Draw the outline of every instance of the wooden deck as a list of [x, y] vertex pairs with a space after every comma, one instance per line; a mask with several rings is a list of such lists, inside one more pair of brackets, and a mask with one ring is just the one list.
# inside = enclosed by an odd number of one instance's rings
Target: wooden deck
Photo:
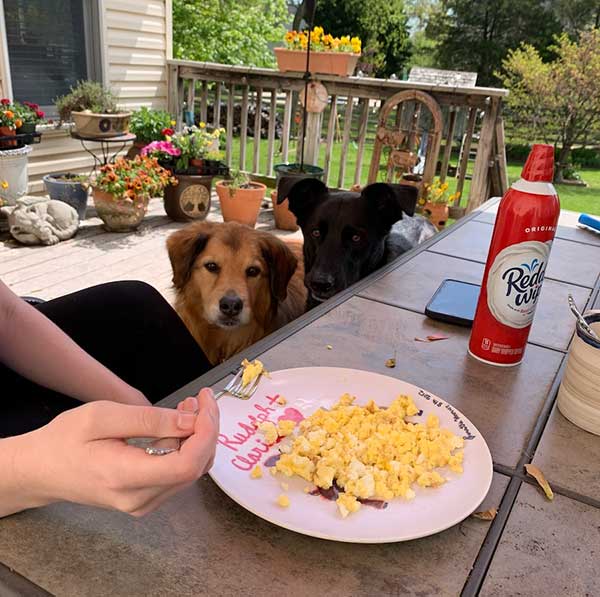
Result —
[[[165, 244], [168, 235], [187, 224], [174, 222], [165, 214], [162, 201], [156, 198], [150, 204], [148, 213], [138, 231], [129, 233], [110, 233], [104, 230], [100, 219], [96, 217], [93, 207], [88, 207], [88, 218], [83, 222], [77, 235], [72, 239], [53, 246], [40, 246], [28, 247], [17, 244], [8, 233], [0, 233], [0, 279], [16, 293], [22, 296], [34, 296], [47, 300], [94, 285], [109, 281], [134, 279], [147, 282], [156, 288], [171, 302], [173, 298], [171, 279], [172, 274]], [[275, 229], [271, 205], [261, 210], [257, 229], [270, 230], [279, 236], [302, 237], [300, 232], [292, 233]], [[209, 221], [222, 221], [218, 201], [213, 200]]]

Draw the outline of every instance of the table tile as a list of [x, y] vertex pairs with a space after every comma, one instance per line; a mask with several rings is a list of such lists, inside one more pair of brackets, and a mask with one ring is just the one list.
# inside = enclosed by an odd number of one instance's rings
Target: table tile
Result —
[[[516, 466], [563, 357], [562, 353], [531, 345], [527, 349], [523, 363], [517, 367], [503, 368], [483, 364], [467, 355], [469, 330], [436, 322], [418, 314], [361, 298], [353, 298], [260, 356], [269, 370], [308, 366], [336, 366], [368, 370], [396, 377], [424, 388], [446, 400], [462, 411], [477, 427], [486, 439], [496, 462], [509, 466]], [[449, 339], [430, 343], [416, 342], [414, 338], [437, 333], [447, 334]], [[397, 368], [385, 368], [385, 361], [396, 354]]]
[[600, 594], [600, 575], [597, 570], [600, 557], [600, 510], [559, 495], [550, 503], [538, 488], [527, 484], [522, 486], [480, 594], [484, 596], [514, 595], [537, 597], [541, 595], [573, 597], [592, 597]]
[[[205, 478], [172, 499], [159, 511], [137, 520], [122, 514], [66, 504], [58, 504], [0, 520], [0, 552], [5, 563], [49, 591], [62, 597], [93, 597], [142, 595], [149, 597], [276, 595], [296, 596], [317, 595], [368, 597], [375, 595], [458, 595], [472, 566], [489, 527], [489, 523], [471, 518], [435, 536], [405, 543], [374, 545], [337, 543], [308, 537], [282, 529], [254, 516], [224, 495], [209, 478]], [[491, 491], [480, 509], [498, 506], [508, 483], [508, 478], [495, 473]]]
[[553, 411], [544, 431], [533, 461], [542, 470], [549, 481], [576, 492], [600, 501], [600, 437], [583, 430], [576, 426], [563, 416], [556, 406]]
[[[577, 284], [592, 288], [597, 280], [600, 267], [600, 246], [593, 246], [556, 238], [553, 244], [547, 271], [547, 277], [568, 283]], [[460, 228], [457, 233], [446, 236], [432, 246], [431, 250], [435, 252], [473, 260], [482, 263], [486, 261], [493, 228], [488, 224], [476, 221], [470, 221]]]
[[[484, 265], [470, 261], [429, 252], [423, 252], [374, 283], [359, 295], [388, 303], [405, 308], [424, 312], [425, 307], [443, 280], [449, 278], [480, 284], [483, 275]], [[567, 297], [569, 293], [573, 294], [576, 304], [583, 308], [590, 294], [588, 289], [546, 279], [540, 298], [529, 341], [560, 350], [567, 350], [575, 325], [575, 321], [567, 305]]]

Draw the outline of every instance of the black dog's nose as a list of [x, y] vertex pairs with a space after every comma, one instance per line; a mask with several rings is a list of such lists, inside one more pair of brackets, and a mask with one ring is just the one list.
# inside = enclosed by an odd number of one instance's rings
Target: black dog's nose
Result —
[[321, 294], [325, 294], [329, 292], [333, 289], [334, 285], [334, 280], [333, 276], [326, 275], [322, 276], [314, 277], [310, 282], [310, 288], [315, 292]]
[[233, 294], [227, 294], [220, 299], [219, 306], [220, 310], [223, 314], [231, 317], [235, 316], [239, 314], [243, 307], [243, 301], [237, 295]]

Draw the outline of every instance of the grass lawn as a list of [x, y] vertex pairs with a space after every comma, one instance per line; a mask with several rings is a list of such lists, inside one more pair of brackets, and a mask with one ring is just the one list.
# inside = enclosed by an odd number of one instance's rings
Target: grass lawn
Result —
[[[560, 198], [561, 208], [569, 210], [596, 215], [600, 215], [600, 170], [584, 169], [579, 171], [583, 180], [588, 183], [588, 187], [576, 187], [568, 185], [557, 185], [557, 190]], [[346, 173], [341, 187], [349, 188], [354, 182], [357, 154], [357, 147], [356, 143], [350, 143], [347, 154]], [[339, 178], [341, 146], [339, 142], [334, 145], [329, 176], [328, 185], [334, 187], [338, 186]], [[372, 143], [366, 142], [360, 180], [362, 184], [366, 183], [373, 147]], [[267, 155], [267, 139], [260, 139], [260, 155], [259, 172], [266, 173]], [[249, 137], [247, 141], [245, 170], [252, 171], [252, 163], [254, 152], [254, 139]], [[511, 163], [508, 167], [509, 180], [511, 183], [519, 178], [523, 164]], [[232, 164], [235, 169], [239, 166], [239, 138], [234, 138]], [[290, 141], [289, 161], [294, 163], [296, 154], [296, 141]], [[274, 165], [282, 161], [278, 139], [275, 140], [275, 148]], [[462, 205], [466, 205], [471, 180], [466, 180], [463, 191]], [[325, 142], [321, 144], [318, 165], [323, 166], [325, 162]], [[451, 194], [455, 191], [457, 179], [453, 178], [447, 178]], [[451, 164], [456, 165], [458, 156], [453, 156]], [[474, 162], [470, 162], [469, 167], [471, 173]]]

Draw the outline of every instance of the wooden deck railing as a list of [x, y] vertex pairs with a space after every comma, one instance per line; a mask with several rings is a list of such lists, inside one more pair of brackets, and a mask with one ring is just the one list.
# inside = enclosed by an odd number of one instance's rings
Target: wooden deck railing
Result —
[[[321, 76], [313, 77], [325, 86], [328, 96], [328, 107], [323, 113], [309, 113], [304, 154], [305, 163], [319, 165], [325, 169], [325, 183], [338, 188], [347, 188], [353, 184], [366, 183], [376, 126], [381, 105], [399, 90], [417, 89], [430, 94], [442, 109], [444, 124], [437, 173], [443, 181], [447, 177], [453, 154], [458, 152], [456, 171], [456, 189], [462, 192], [470, 173], [471, 180], [468, 201], [456, 202], [454, 215], [458, 216], [476, 207], [493, 195], [502, 194], [508, 186], [501, 105], [506, 89], [438, 86], [396, 80], [355, 77]], [[190, 114], [210, 125], [226, 128], [226, 161], [229, 166], [250, 172], [254, 176], [273, 180], [275, 163], [300, 161], [301, 110], [297, 95], [305, 87], [302, 73], [284, 73], [270, 69], [173, 60], [169, 64], [169, 108], [180, 126]], [[426, 116], [415, 106], [413, 111], [399, 110], [395, 117], [399, 127], [403, 121], [421, 123], [421, 129], [427, 129]], [[249, 148], [249, 131], [254, 144]]]

